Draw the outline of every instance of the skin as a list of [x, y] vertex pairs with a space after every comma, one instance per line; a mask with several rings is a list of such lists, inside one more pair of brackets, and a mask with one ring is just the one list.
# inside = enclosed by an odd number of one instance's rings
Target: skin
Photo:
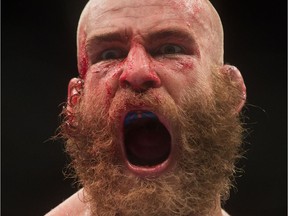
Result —
[[[91, 1], [81, 17], [79, 31], [79, 41], [86, 41], [86, 53], [82, 43], [78, 44], [79, 50], [79, 62], [88, 62], [88, 67], [84, 64], [79, 66], [79, 71], [81, 71], [81, 76], [85, 78], [85, 84], [91, 89], [99, 89], [102, 93], [105, 88], [107, 97], [113, 97], [118, 89], [122, 87], [129, 87], [137, 91], [147, 88], [147, 82], [149, 87], [158, 88], [162, 88], [174, 98], [179, 98], [181, 93], [178, 89], [179, 86], [196, 85], [201, 82], [201, 85], [207, 86], [207, 91], [210, 91], [209, 84], [210, 80], [209, 75], [206, 71], [210, 71], [210, 66], [213, 64], [221, 65], [222, 63], [222, 30], [218, 24], [213, 29], [205, 24], [210, 22], [197, 14], [204, 12], [209, 19], [208, 14], [212, 13], [213, 19], [219, 22], [218, 16], [210, 10], [207, 10], [208, 4], [206, 6], [180, 16], [176, 11], [183, 9], [184, 5], [179, 4], [174, 2], [160, 3], [156, 1], [146, 1], [132, 8], [128, 7], [129, 1], [119, 1], [114, 5], [105, 2]], [[151, 56], [151, 54], [167, 44], [174, 44], [184, 48], [179, 54], [184, 53], [188, 55], [180, 55], [175, 58], [163, 58], [159, 50], [156, 56]], [[108, 62], [98, 61], [98, 55], [105, 50], [111, 48], [123, 49], [125, 53], [118, 55], [125, 61], [117, 62]], [[94, 37], [113, 32], [123, 35], [124, 41], [113, 41], [111, 46], [111, 41], [104, 43], [100, 41], [93, 40]], [[150, 34], [162, 31], [168, 31], [173, 30], [186, 34], [183, 38], [179, 38], [178, 34], [170, 36], [164, 36], [160, 39], [149, 38]], [[158, 15], [167, 13], [167, 16], [163, 17]], [[119, 11], [119, 13], [114, 13], [113, 9]], [[151, 11], [157, 11], [155, 16]], [[193, 1], [192, 8], [196, 8]], [[215, 38], [213, 32], [217, 32]], [[204, 35], [210, 35], [209, 39]], [[175, 73], [175, 71], [181, 71], [181, 73]], [[93, 14], [88, 12], [93, 10]], [[216, 61], [214, 56], [218, 56]], [[87, 73], [84, 68], [88, 68]], [[211, 49], [216, 53], [210, 52]]]
[[[83, 102], [89, 104], [89, 99], [95, 95], [99, 96], [99, 103], [108, 109], [111, 101], [119, 90], [128, 88], [136, 92], [144, 92], [150, 89], [156, 89], [160, 96], [168, 93], [177, 105], [186, 87], [192, 87], [196, 89], [198, 85], [204, 88], [207, 95], [212, 94], [211, 85], [211, 67], [218, 67], [222, 73], [229, 77], [232, 82], [236, 82], [242, 92], [243, 97], [235, 107], [235, 113], [239, 113], [245, 103], [246, 95], [246, 90], [242, 76], [237, 68], [223, 63], [223, 33], [221, 21], [217, 13], [209, 1], [203, 0], [167, 0], [163, 1], [155, 0], [140, 1], [122, 0], [113, 1], [103, 0], [93, 0], [88, 2], [80, 18], [78, 29], [78, 65], [80, 78], [74, 78], [70, 81], [68, 89], [68, 103], [67, 110], [72, 113], [79, 94], [79, 81], [83, 79], [85, 84], [82, 93], [86, 95]], [[59, 206], [47, 215], [65, 215], [71, 211], [71, 215], [83, 213], [89, 207], [81, 201], [82, 190]], [[144, 170], [132, 168], [127, 163], [127, 171], [142, 177], [147, 176], [151, 173], [160, 175], [166, 169], [160, 171], [153, 169]], [[220, 205], [220, 196], [215, 197], [217, 205], [212, 215], [223, 215]], [[173, 157], [169, 163], [173, 165]]]

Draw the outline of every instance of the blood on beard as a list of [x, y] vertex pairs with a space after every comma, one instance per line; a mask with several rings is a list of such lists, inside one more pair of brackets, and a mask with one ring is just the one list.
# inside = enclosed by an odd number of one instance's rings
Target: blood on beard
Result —
[[[218, 194], [222, 195], [224, 200], [228, 193], [235, 168], [234, 163], [240, 156], [241, 135], [243, 130], [238, 116], [235, 112], [235, 108], [241, 97], [241, 93], [238, 89], [230, 80], [216, 69], [213, 73], [213, 95], [207, 95], [204, 89], [190, 87], [182, 97], [179, 104], [175, 104], [174, 100], [167, 95], [161, 95], [155, 90], [148, 91], [140, 95], [129, 90], [119, 91], [115, 96], [108, 110], [102, 105], [100, 97], [88, 98], [83, 97], [74, 116], [78, 125], [72, 130], [62, 130], [63, 135], [67, 140], [66, 149], [72, 159], [71, 166], [75, 169], [76, 177], [85, 190], [86, 201], [90, 203], [92, 213], [98, 215], [159, 215], [184, 215], [209, 215], [209, 211], [216, 205], [215, 201]], [[173, 133], [177, 134], [177, 146], [179, 150], [174, 168], [160, 176], [156, 178], [140, 178], [130, 173], [120, 157], [120, 150], [118, 145], [120, 121], [121, 115], [129, 106], [142, 106], [149, 107], [152, 112], [163, 113], [172, 126]]]

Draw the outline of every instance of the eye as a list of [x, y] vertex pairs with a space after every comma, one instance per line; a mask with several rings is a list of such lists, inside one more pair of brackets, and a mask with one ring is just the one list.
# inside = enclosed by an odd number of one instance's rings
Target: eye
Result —
[[124, 57], [124, 53], [119, 49], [110, 49], [105, 51], [101, 54], [100, 59], [100, 60], [104, 60], [119, 59]]
[[172, 54], [183, 53], [184, 50], [180, 46], [171, 44], [168, 44], [164, 45], [161, 47], [160, 48], [158, 52], [160, 53], [158, 54]]

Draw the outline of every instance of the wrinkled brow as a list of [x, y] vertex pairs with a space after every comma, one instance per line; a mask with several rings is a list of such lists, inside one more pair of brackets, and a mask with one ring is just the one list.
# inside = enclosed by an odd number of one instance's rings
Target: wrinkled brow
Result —
[[168, 29], [164, 29], [154, 32], [149, 33], [145, 39], [145, 41], [150, 42], [155, 42], [160, 41], [165, 39], [174, 38], [184, 41], [188, 43], [195, 43], [195, 41], [192, 34], [184, 30], [176, 28], [170, 28]]
[[128, 42], [129, 38], [127, 34], [127, 32], [120, 32], [116, 31], [118, 32], [114, 32], [102, 33], [97, 35], [97, 34], [93, 36], [92, 37], [87, 39], [86, 44], [86, 49], [89, 49], [89, 47], [93, 46], [102, 45], [100, 44], [107, 42], [105, 43], [114, 42], [120, 42], [125, 43], [123, 42]]
[[[164, 29], [156, 30], [147, 34], [142, 35], [143, 40], [148, 44], [153, 43], [161, 42], [163, 40], [171, 38], [183, 41], [187, 43], [196, 45], [195, 42], [193, 35], [189, 32], [185, 30], [177, 28], [167, 28], [169, 29]], [[86, 46], [86, 50], [88, 50], [92, 47], [99, 46], [104, 43], [114, 42], [127, 43], [128, 43], [131, 37], [131, 34], [128, 34], [127, 31], [116, 31], [114, 32], [110, 32], [98, 34], [93, 35], [92, 37], [87, 39]]]
[[94, 36], [92, 39], [92, 40], [102, 42], [121, 41], [126, 40], [128, 39], [126, 35], [125, 37], [122, 33], [114, 32], [110, 32], [112, 33], [107, 33]]

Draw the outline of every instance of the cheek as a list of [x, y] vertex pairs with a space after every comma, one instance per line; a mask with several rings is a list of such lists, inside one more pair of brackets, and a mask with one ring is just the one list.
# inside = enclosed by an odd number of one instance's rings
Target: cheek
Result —
[[105, 91], [108, 99], [109, 98], [113, 98], [113, 94], [114, 96], [113, 92], [113, 88], [110, 82], [106, 81], [108, 82], [105, 82]]
[[197, 81], [199, 78], [199, 68], [191, 58], [186, 58], [188, 59], [179, 59], [171, 61], [166, 59], [160, 62], [162, 63], [157, 65], [158, 66], [156, 70], [161, 78], [161, 83], [162, 81], [163, 86], [166, 90], [174, 99], [176, 102], [184, 90], [191, 86], [196, 85]]
[[84, 103], [88, 105], [88, 107], [92, 108], [93, 110], [93, 107], [100, 107], [106, 109], [109, 107], [112, 99], [113, 98], [112, 95], [113, 94], [111, 85], [107, 82], [102, 82], [104, 83], [99, 83], [99, 85], [98, 86], [93, 84], [94, 85], [86, 85], [84, 95]]
[[180, 76], [189, 76], [194, 70], [195, 72], [196, 66], [195, 59], [192, 57], [183, 58], [184, 58], [170, 59], [168, 58], [160, 60], [159, 63], [160, 64], [155, 64], [160, 70], [169, 71], [170, 71], [171, 74], [176, 74]]
[[194, 71], [195, 67], [194, 62], [190, 61], [186, 59], [182, 59], [184, 60], [179, 61], [175, 64], [176, 68], [175, 67], [175, 72], [177, 72], [187, 76], [188, 75]]
[[119, 62], [117, 61], [113, 61], [111, 62], [102, 62], [95, 64], [91, 66], [90, 65], [89, 72], [88, 70], [89, 75], [94, 76], [91, 78], [96, 79], [100, 81], [103, 80], [107, 77], [116, 72], [118, 72], [117, 71], [119, 67]]
[[98, 103], [105, 103], [102, 105], [108, 106], [112, 98], [114, 97], [118, 87], [120, 72], [120, 68], [118, 64], [112, 63], [108, 64], [107, 63], [103, 64], [97, 64], [93, 65], [90, 67], [85, 81], [87, 97], [96, 97], [99, 99]]

